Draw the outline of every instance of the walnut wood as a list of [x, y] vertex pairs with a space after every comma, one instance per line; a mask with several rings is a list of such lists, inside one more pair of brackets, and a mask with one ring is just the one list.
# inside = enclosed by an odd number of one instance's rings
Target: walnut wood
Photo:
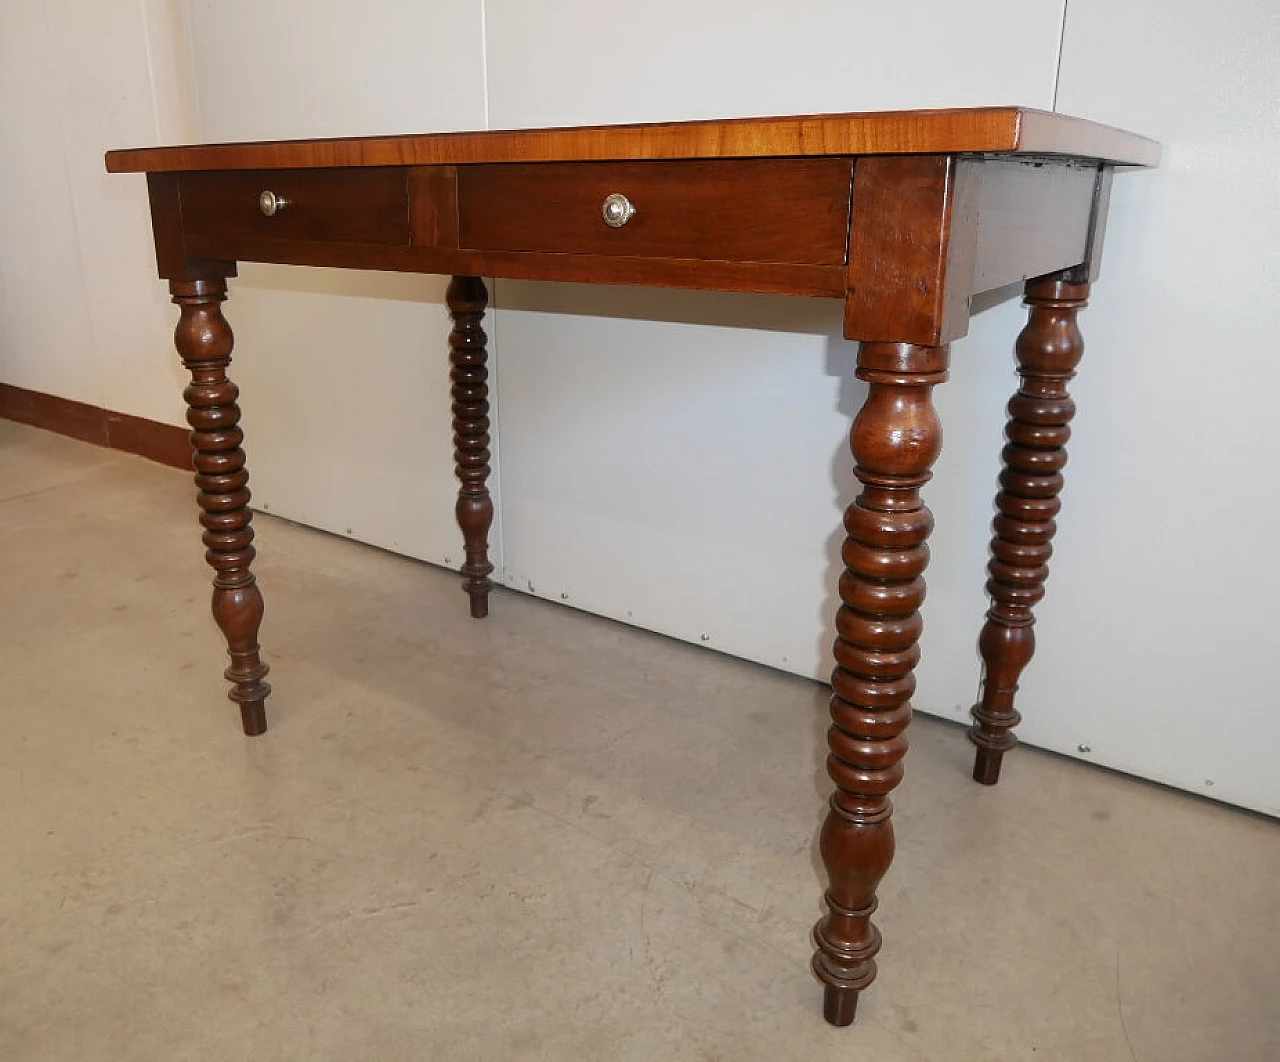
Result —
[[1090, 284], [1050, 276], [1030, 282], [1025, 289], [1030, 316], [1015, 345], [1022, 385], [1009, 403], [1001, 489], [997, 497], [987, 589], [993, 601], [978, 643], [985, 664], [981, 700], [972, 710], [974, 724], [968, 735], [977, 748], [973, 778], [984, 785], [998, 782], [1003, 754], [1017, 745], [1012, 730], [1021, 719], [1014, 707], [1019, 678], [1035, 651], [1033, 606], [1043, 598], [1067, 454], [1065, 449], [1075, 408], [1066, 388], [1083, 353], [1083, 342], [1075, 319], [1086, 304]]
[[846, 285], [846, 267], [577, 254], [544, 254], [533, 252], [480, 251], [452, 251], [426, 246], [399, 248], [352, 244], [230, 239], [213, 234], [188, 237], [191, 252], [204, 258], [411, 272], [596, 283], [815, 296], [844, 297]]
[[[981, 643], [986, 672], [982, 703], [974, 709], [979, 781], [994, 781], [1017, 718], [1012, 695], [1032, 649], [1032, 606], [1042, 593], [1071, 407], [1065, 387], [1081, 351], [1074, 319], [1097, 272], [1111, 175], [1117, 165], [1155, 165], [1160, 146], [1141, 137], [1055, 114], [1001, 107], [604, 127], [178, 147], [109, 152], [109, 171], [147, 170], [158, 266], [183, 311], [176, 342], [195, 381], [187, 392], [209, 560], [215, 571], [214, 611], [231, 651], [230, 679], [250, 734], [264, 728], [265, 673], [256, 644], [263, 603], [249, 568], [253, 550], [235, 388], [226, 377], [232, 337], [219, 309], [237, 260], [451, 274], [448, 294], [458, 520], [466, 546], [462, 573], [472, 616], [485, 616], [491, 587], [487, 540], [491, 519], [484, 276], [828, 296], [845, 299], [845, 335], [860, 340], [858, 375], [870, 388], [850, 435], [861, 492], [846, 514], [827, 767], [835, 787], [820, 842], [828, 877], [827, 913], [815, 929], [814, 971], [824, 984], [826, 1020], [841, 1026], [853, 1021], [859, 994], [874, 980], [881, 937], [871, 918], [894, 851], [889, 795], [901, 779], [932, 519], [919, 494], [942, 442], [931, 389], [946, 378], [949, 341], [965, 333], [973, 294], [1027, 277], [1031, 319], [1018, 342], [1022, 389], [1013, 401], [989, 586], [993, 602]], [[609, 230], [599, 218], [600, 200], [612, 190], [631, 195], [640, 212], [624, 230]], [[256, 198], [265, 187], [294, 200], [280, 216], [261, 218]]]
[[177, 174], [152, 172], [147, 174], [148, 193], [158, 273], [161, 278], [185, 279], [188, 258], [183, 229], [179, 191], [179, 178]]
[[258, 633], [264, 610], [263, 599], [250, 566], [255, 555], [242, 431], [239, 427], [238, 388], [226, 377], [233, 344], [233, 334], [220, 309], [226, 295], [225, 278], [213, 277], [198, 280], [169, 282], [172, 299], [181, 308], [174, 343], [193, 380], [184, 392], [188, 410], [195, 475], [207, 561], [214, 570], [212, 612], [226, 639], [231, 663], [224, 675], [233, 684], [228, 697], [239, 705], [246, 735], [258, 735], [266, 731], [265, 700], [271, 688], [264, 680], [269, 668], [261, 659]]
[[[847, 235], [849, 160], [834, 159], [413, 168], [329, 171], [334, 181], [295, 192], [292, 183], [274, 182], [300, 200], [272, 219], [257, 213], [258, 186], [271, 184], [271, 171], [182, 175], [196, 181], [203, 197], [181, 199], [189, 231], [158, 232], [158, 245], [173, 245], [171, 272], [181, 275], [190, 259], [259, 261], [473, 275], [653, 285], [805, 295], [847, 295], [846, 334], [863, 339], [894, 337], [935, 344], [965, 334], [970, 294], [1094, 259], [1088, 242], [1098, 189], [1110, 172], [1066, 161], [957, 160], [920, 156], [860, 159], [857, 169], [852, 233]], [[623, 230], [610, 230], [599, 218], [599, 202], [609, 189], [626, 186], [646, 204]], [[216, 203], [234, 206], [232, 224], [218, 225]], [[409, 232], [405, 233], [399, 183], [408, 185]], [[234, 192], [210, 194], [213, 182], [225, 178], [235, 183]], [[359, 205], [367, 176], [374, 201], [367, 212]], [[332, 209], [334, 220], [322, 229], [308, 220]], [[844, 260], [846, 238], [852, 250], [847, 279], [837, 264]], [[171, 209], [157, 221], [171, 228], [178, 198]], [[459, 182], [462, 186], [462, 230], [459, 234]], [[296, 184], [296, 171], [278, 171]], [[727, 171], [746, 168], [740, 181]]]
[[[410, 242], [416, 247], [454, 249], [458, 248], [458, 168], [451, 166], [409, 167], [407, 181], [410, 216]], [[455, 273], [451, 268], [439, 272]], [[474, 275], [485, 275], [481, 270]]]
[[968, 322], [968, 306], [977, 242], [981, 163], [944, 156], [901, 156], [861, 159], [856, 163], [844, 335], [862, 341], [904, 341], [925, 345], [941, 345], [966, 334]]
[[[839, 265], [845, 262], [852, 172], [850, 159], [814, 159], [488, 165], [459, 168], [459, 245], [465, 249], [557, 252], [641, 257], [698, 258], [750, 262]], [[624, 193], [638, 210], [629, 223], [611, 229], [601, 218], [601, 204], [610, 193]]]
[[854, 113], [575, 128], [490, 131], [116, 150], [105, 155], [108, 172], [456, 164], [500, 162], [554, 162], [631, 159], [763, 157], [832, 155], [1013, 153], [1088, 157], [1123, 165], [1156, 165], [1161, 147], [1152, 140], [1095, 123], [1026, 108], [990, 107], [945, 110]]
[[1098, 198], [1109, 186], [1110, 170], [1093, 163], [1070, 160], [966, 159], [932, 156], [902, 156], [859, 159], [855, 171], [845, 323], [845, 337], [863, 340], [904, 340], [932, 346], [953, 341], [967, 333], [971, 296], [1058, 270], [1096, 268], [1095, 239], [1102, 235], [1092, 219], [1105, 217], [1105, 201], [1099, 211]]
[[455, 465], [460, 487], [456, 508], [457, 521], [464, 537], [465, 561], [461, 568], [473, 618], [484, 618], [488, 612], [488, 595], [492, 585], [488, 577], [493, 570], [487, 554], [487, 536], [495, 513], [487, 486], [490, 467], [486, 336], [481, 324], [487, 303], [487, 290], [479, 276], [453, 276], [445, 296], [453, 322], [450, 344]]
[[193, 254], [188, 249], [183, 223], [178, 175], [171, 173], [147, 173], [148, 193], [158, 273], [163, 280], [194, 280], [210, 276], [231, 277], [236, 276], [236, 267], [231, 255], [202, 256]]
[[[179, 194], [184, 229], [188, 238], [212, 233], [223, 239], [293, 240], [407, 246], [409, 242], [407, 171], [401, 167], [312, 170], [288, 170], [184, 173], [179, 178]], [[261, 213], [259, 198], [268, 189], [284, 199], [285, 203], [272, 217]]]
[[901, 780], [920, 631], [928, 537], [934, 520], [919, 496], [941, 447], [941, 428], [932, 401], [932, 387], [946, 380], [949, 348], [867, 342], [860, 346], [857, 375], [870, 389], [851, 431], [851, 447], [862, 492], [845, 513], [843, 559], [832, 687], [828, 772], [836, 787], [819, 843], [830, 882], [826, 897], [828, 912], [815, 928], [814, 972], [825, 985], [825, 1017], [833, 1025], [847, 1025], [854, 1020], [858, 993], [874, 981], [881, 936], [870, 917], [877, 907], [876, 888], [892, 862], [894, 845], [889, 794]]

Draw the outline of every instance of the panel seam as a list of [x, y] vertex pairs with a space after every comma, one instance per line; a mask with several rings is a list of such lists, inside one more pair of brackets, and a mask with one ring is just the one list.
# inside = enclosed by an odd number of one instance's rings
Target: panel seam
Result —
[[1061, 81], [1062, 65], [1065, 42], [1065, 34], [1068, 10], [1070, 0], [1063, 0], [1054, 75], [1051, 110], [1056, 113], [1058, 109], [1058, 100]]
[[[506, 527], [502, 517], [502, 470], [500, 428], [501, 387], [500, 382], [500, 357], [498, 338], [498, 285], [496, 279], [489, 278], [490, 299], [487, 317], [490, 419], [491, 491], [495, 504], [495, 518], [491, 529], [490, 559], [496, 554], [495, 581], [500, 585], [507, 585], [506, 538]], [[479, 0], [481, 97], [483, 128], [490, 129], [490, 95], [487, 46], [487, 0]]]
[[487, 9], [486, 0], [480, 0], [479, 8], [480, 26], [480, 54], [482, 101], [482, 112], [483, 126], [486, 130], [490, 128], [489, 86], [488, 77], [487, 36]]

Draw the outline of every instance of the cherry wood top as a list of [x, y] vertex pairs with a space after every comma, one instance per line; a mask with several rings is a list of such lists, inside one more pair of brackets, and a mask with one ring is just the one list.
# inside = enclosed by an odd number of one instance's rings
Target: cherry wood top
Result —
[[1090, 158], [1120, 165], [1153, 166], [1160, 160], [1160, 145], [1151, 139], [1076, 118], [1019, 107], [859, 113], [721, 120], [655, 124], [449, 133], [127, 149], [107, 152], [106, 169], [112, 172], [467, 164], [471, 163], [907, 154], [1018, 154]]

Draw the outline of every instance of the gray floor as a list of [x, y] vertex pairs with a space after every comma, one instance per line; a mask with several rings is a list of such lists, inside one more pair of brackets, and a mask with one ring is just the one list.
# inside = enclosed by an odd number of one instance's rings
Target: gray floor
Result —
[[189, 485], [181, 473], [0, 421], [0, 669], [5, 689], [0, 780], [0, 1059], [740, 1060], [1280, 1060], [1280, 825], [1026, 749], [1019, 752], [996, 790], [968, 782], [969, 747], [958, 729], [920, 717], [897, 806], [899, 855], [881, 893], [882, 971], [851, 1030], [828, 1029], [807, 967], [820, 890], [813, 843], [828, 789], [820, 767], [825, 694], [817, 685], [505, 591], [487, 622], [468, 622], [454, 575], [266, 517], [258, 520], [273, 694], [269, 735], [245, 740], [224, 693]]

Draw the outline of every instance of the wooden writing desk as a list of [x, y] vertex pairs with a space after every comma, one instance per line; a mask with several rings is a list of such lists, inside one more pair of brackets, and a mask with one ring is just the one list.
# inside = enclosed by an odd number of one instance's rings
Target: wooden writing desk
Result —
[[473, 618], [488, 613], [489, 455], [484, 276], [683, 287], [842, 298], [845, 337], [860, 341], [857, 375], [870, 389], [850, 435], [861, 493], [846, 511], [827, 768], [835, 786], [820, 845], [830, 882], [813, 967], [825, 987], [825, 1017], [838, 1026], [853, 1021], [858, 993], [874, 980], [881, 936], [870, 919], [894, 850], [889, 795], [901, 779], [932, 519], [919, 494], [942, 443], [931, 389], [947, 379], [949, 343], [966, 332], [971, 295], [1024, 280], [1030, 320], [1016, 341], [1021, 385], [1011, 401], [988, 581], [992, 604], [980, 642], [986, 672], [970, 735], [978, 749], [973, 778], [992, 785], [1014, 740], [1016, 681], [1034, 651], [1032, 607], [1043, 595], [1073, 404], [1065, 388], [1084, 349], [1075, 323], [1097, 272], [1112, 172], [1118, 166], [1155, 165], [1160, 147], [1145, 138], [1061, 116], [1012, 107], [143, 149], [108, 152], [108, 171], [147, 173], [159, 271], [181, 312], [174, 341], [193, 382], [185, 391], [207, 559], [214, 570], [213, 613], [229, 645], [228, 680], [247, 735], [265, 732], [266, 667], [257, 640], [264, 603], [250, 568], [254, 547], [236, 387], [227, 377], [233, 338], [220, 309], [237, 260], [448, 274], [456, 466], [461, 485], [456, 512], [465, 542], [464, 582]]

